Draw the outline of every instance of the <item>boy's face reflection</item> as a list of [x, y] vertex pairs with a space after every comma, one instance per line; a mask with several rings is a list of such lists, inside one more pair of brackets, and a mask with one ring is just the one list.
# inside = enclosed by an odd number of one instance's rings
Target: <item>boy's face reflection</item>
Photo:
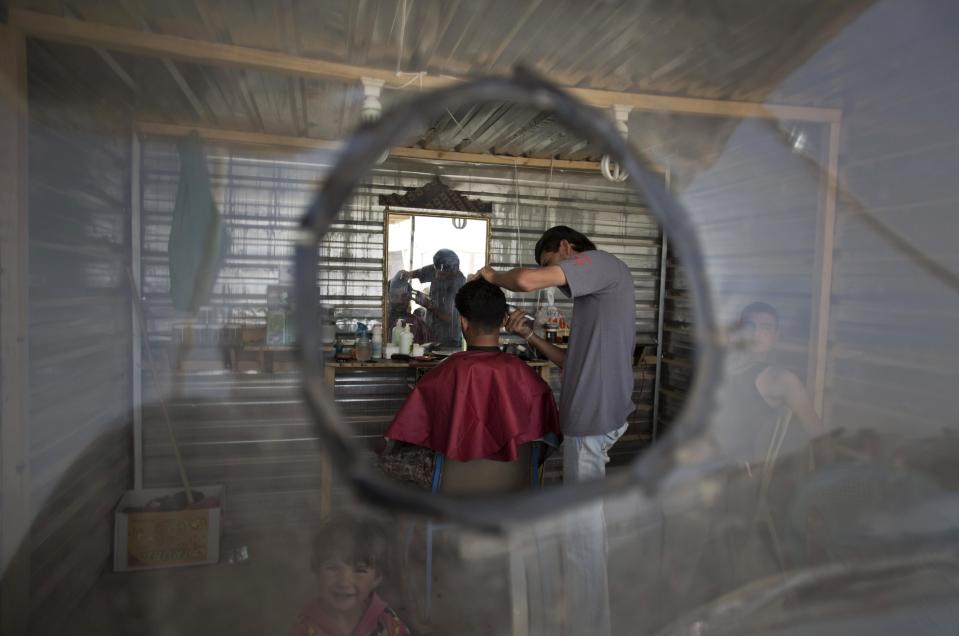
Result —
[[348, 564], [338, 559], [330, 559], [322, 563], [318, 569], [319, 599], [329, 610], [337, 612], [351, 612], [362, 608], [382, 581], [382, 577], [373, 567], [363, 563]]
[[776, 317], [764, 312], [751, 312], [743, 315], [740, 326], [746, 339], [748, 350], [754, 353], [768, 353], [775, 345], [778, 338], [778, 323]]

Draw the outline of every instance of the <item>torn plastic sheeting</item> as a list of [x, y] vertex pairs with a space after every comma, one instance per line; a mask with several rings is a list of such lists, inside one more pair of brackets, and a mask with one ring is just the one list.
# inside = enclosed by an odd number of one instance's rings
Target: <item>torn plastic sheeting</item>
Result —
[[180, 162], [180, 175], [168, 248], [170, 268], [170, 292], [173, 305], [177, 309], [195, 313], [208, 299], [224, 257], [229, 250], [230, 236], [216, 206], [211, 188], [205, 154], [196, 131], [177, 142]]

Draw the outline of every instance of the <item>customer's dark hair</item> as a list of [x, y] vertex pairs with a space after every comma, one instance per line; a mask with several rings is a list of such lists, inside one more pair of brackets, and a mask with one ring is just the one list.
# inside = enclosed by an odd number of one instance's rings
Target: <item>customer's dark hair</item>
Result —
[[460, 288], [455, 297], [455, 306], [459, 313], [482, 331], [489, 332], [498, 331], [507, 312], [505, 295], [501, 289], [481, 278], [478, 278], [465, 284]]
[[371, 518], [346, 514], [333, 517], [322, 525], [314, 537], [312, 545], [311, 565], [316, 571], [328, 560], [340, 560], [351, 565], [362, 564], [375, 570], [381, 575], [388, 579], [391, 555], [389, 538], [383, 524]]
[[756, 313], [763, 313], [771, 315], [774, 317], [777, 328], [779, 325], [779, 316], [777, 310], [771, 305], [767, 303], [758, 301], [749, 304], [741, 312], [740, 318], [741, 322], [747, 314]]
[[564, 240], [568, 241], [574, 249], [578, 252], [593, 250], [597, 249], [593, 242], [583, 234], [567, 226], [553, 226], [545, 232], [536, 243], [534, 252], [536, 263], [540, 265], [540, 260], [543, 252], [554, 252], [558, 250], [561, 242]]

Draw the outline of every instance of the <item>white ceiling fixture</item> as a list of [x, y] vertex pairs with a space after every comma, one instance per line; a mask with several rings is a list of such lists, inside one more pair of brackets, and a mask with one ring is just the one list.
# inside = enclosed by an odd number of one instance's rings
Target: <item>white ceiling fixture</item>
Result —
[[367, 77], [360, 78], [364, 91], [364, 97], [361, 109], [361, 119], [365, 122], [377, 120], [381, 116], [382, 112], [381, 92], [386, 80]]
[[[628, 174], [608, 155], [604, 155], [601, 160], [600, 165], [600, 170], [603, 176], [608, 180], [615, 183], [622, 182], [628, 179]], [[632, 107], [627, 105], [615, 104], [612, 108], [616, 127], [625, 140], [628, 138], [628, 120]]]
[[[383, 108], [381, 100], [381, 95], [385, 80], [367, 77], [361, 77], [360, 80], [363, 86], [364, 94], [363, 102], [361, 108], [360, 114], [362, 122], [369, 122], [377, 120], [382, 114]], [[386, 161], [389, 155], [389, 149], [385, 149], [383, 153], [377, 160], [376, 164], [381, 164]]]

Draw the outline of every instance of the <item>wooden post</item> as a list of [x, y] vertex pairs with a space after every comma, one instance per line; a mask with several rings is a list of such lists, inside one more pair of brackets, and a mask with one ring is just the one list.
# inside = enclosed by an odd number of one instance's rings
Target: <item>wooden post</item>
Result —
[[[652, 419], [652, 439], [655, 443], [659, 433], [661, 380], [662, 364], [664, 349], [663, 345], [667, 288], [668, 256], [668, 246], [667, 233], [663, 229], [661, 236], [660, 273], [657, 326], [656, 357], [653, 392]], [[642, 358], [639, 365], [642, 374]]]
[[823, 417], [825, 383], [828, 349], [828, 339], [831, 303], [833, 260], [835, 242], [840, 126], [839, 120], [829, 124], [828, 141], [827, 171], [823, 185], [823, 198], [817, 223], [816, 245], [814, 271], [810, 341], [807, 369], [807, 384], [816, 412]]
[[[324, 448], [322, 454], [321, 476], [320, 479], [321, 497], [320, 506], [321, 518], [325, 520], [331, 515], [332, 509], [332, 494], [333, 472], [330, 455]], [[330, 391], [331, 395], [335, 397], [335, 386], [336, 368], [335, 364], [326, 363], [324, 370], [325, 379]]]
[[[656, 442], [659, 432], [661, 379], [662, 364], [664, 349], [664, 332], [667, 289], [668, 257], [669, 259], [667, 231], [661, 229], [661, 242], [659, 292], [657, 320], [656, 357], [654, 376], [652, 414], [652, 441]], [[670, 173], [668, 169], [664, 174], [665, 188], [670, 189]], [[640, 361], [640, 374], [644, 373], [642, 369], [642, 355]]]
[[[143, 486], [143, 437], [142, 400], [142, 339], [147, 334], [142, 334], [136, 311], [136, 299], [131, 297], [132, 351], [132, 389], [134, 476], [134, 490], [141, 490]], [[134, 284], [130, 294], [136, 294], [141, 287], [141, 151], [138, 133], [134, 131], [131, 141], [131, 230], [130, 234], [131, 248], [131, 264], [130, 268]]]
[[30, 551], [28, 533], [31, 519], [29, 454], [28, 317], [29, 280], [28, 275], [28, 157], [27, 76], [24, 34], [0, 23], [0, 138], [3, 142], [0, 146], [0, 411], [0, 486], [2, 493], [0, 516], [0, 570], [2, 577], [0, 588], [0, 634], [27, 634], [30, 600]]

